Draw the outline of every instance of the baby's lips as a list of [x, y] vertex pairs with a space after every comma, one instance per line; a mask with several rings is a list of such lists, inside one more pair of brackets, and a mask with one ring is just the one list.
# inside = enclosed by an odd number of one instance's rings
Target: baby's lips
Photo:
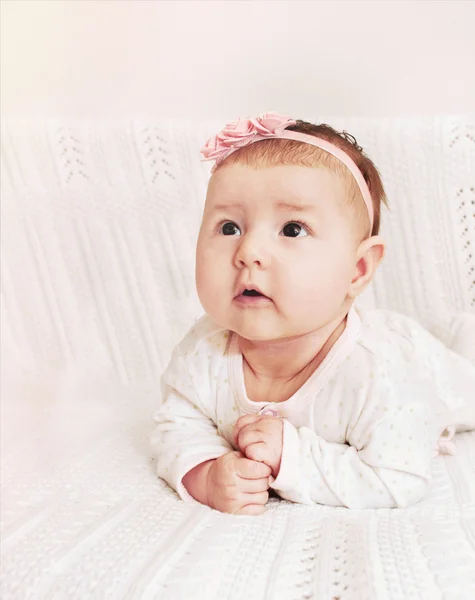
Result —
[[246, 291], [255, 291], [259, 293], [262, 296], [266, 298], [270, 299], [259, 287], [253, 284], [248, 284], [240, 287], [236, 296], [237, 297], [244, 295], [245, 290]]

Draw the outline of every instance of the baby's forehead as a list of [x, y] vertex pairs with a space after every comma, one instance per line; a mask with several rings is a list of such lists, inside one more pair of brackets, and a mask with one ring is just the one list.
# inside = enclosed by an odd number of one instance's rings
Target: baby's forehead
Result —
[[317, 207], [322, 204], [322, 199], [333, 200], [341, 199], [348, 192], [344, 177], [325, 168], [306, 167], [299, 165], [275, 165], [267, 167], [254, 168], [238, 164], [218, 168], [209, 181], [207, 197], [214, 202], [246, 203], [250, 200], [263, 201], [273, 204], [311, 205]]

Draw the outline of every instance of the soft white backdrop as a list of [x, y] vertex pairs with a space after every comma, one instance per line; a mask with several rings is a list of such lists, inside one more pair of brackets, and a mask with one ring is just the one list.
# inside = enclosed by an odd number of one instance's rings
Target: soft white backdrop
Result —
[[372, 1], [261, 1], [51, 0], [1, 0], [1, 43], [2, 111], [4, 115], [132, 116], [143, 115], [180, 118], [231, 117], [269, 110], [287, 111], [295, 115], [322, 114], [343, 116], [475, 113], [475, 1], [376, 0]]

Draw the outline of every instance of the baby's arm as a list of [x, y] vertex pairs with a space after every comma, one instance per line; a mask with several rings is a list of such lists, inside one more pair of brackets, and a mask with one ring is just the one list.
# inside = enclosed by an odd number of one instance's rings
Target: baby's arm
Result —
[[165, 383], [162, 389], [162, 402], [160, 407], [155, 411], [153, 416], [156, 426], [151, 437], [151, 442], [153, 454], [156, 459], [157, 474], [176, 490], [180, 497], [186, 501], [201, 500], [188, 492], [183, 483], [184, 476], [192, 469], [211, 460], [219, 457], [233, 450], [224, 438], [219, 436], [215, 425], [211, 419], [201, 411], [191, 390], [188, 398], [175, 388]]
[[186, 473], [182, 479], [182, 483], [189, 494], [196, 500], [201, 503], [209, 506], [210, 504], [208, 489], [208, 479], [211, 466], [218, 459], [211, 459], [196, 466]]
[[309, 428], [303, 427], [298, 429], [285, 420], [283, 433], [284, 445], [280, 470], [276, 479], [271, 486], [285, 499], [308, 504], [315, 503], [356, 508], [406, 507], [422, 499], [429, 485], [431, 464], [436, 434], [428, 416], [416, 406], [407, 406], [397, 414], [393, 414], [375, 424], [364, 440], [356, 440], [350, 435], [349, 444], [328, 442]]
[[[436, 445], [444, 428], [452, 423], [463, 429], [475, 429], [475, 368], [469, 361], [449, 351], [444, 345], [415, 323], [405, 320], [404, 329], [396, 340], [401, 352], [388, 353], [387, 364], [379, 358], [367, 371], [363, 360], [357, 374], [368, 383], [364, 404], [346, 426], [346, 444], [329, 442], [316, 433], [321, 427], [297, 428], [284, 420], [282, 458], [277, 478], [271, 485], [282, 497], [297, 502], [347, 506], [354, 508], [403, 507], [415, 504], [423, 498], [430, 484], [432, 459]], [[315, 423], [321, 426], [322, 413], [315, 412]], [[344, 406], [350, 399], [342, 397]]]
[[162, 404], [153, 416], [157, 424], [151, 438], [152, 449], [157, 461], [157, 474], [173, 487], [183, 500], [190, 502], [198, 501], [223, 512], [231, 512], [237, 514], [261, 514], [268, 499], [269, 480], [270, 468], [262, 464], [249, 460], [233, 450], [226, 440], [220, 436], [213, 421], [204, 409], [188, 375], [187, 369], [180, 356], [175, 356], [163, 379]]
[[[362, 415], [361, 421], [353, 430], [348, 444], [328, 442], [307, 427], [295, 428], [290, 422], [272, 417], [243, 417], [238, 422], [235, 434], [241, 449], [248, 457], [252, 456], [272, 467], [275, 480], [271, 485], [283, 498], [296, 502], [307, 504], [315, 503], [356, 508], [403, 507], [419, 501], [426, 491], [430, 478], [430, 466], [436, 435], [433, 416], [421, 404], [416, 403], [385, 411], [382, 407], [379, 415]], [[281, 461], [275, 460], [278, 453]]]

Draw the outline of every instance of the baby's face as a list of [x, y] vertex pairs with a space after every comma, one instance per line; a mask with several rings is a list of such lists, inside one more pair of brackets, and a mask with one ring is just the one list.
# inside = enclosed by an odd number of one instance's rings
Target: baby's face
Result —
[[[204, 309], [218, 324], [250, 340], [272, 340], [307, 334], [324, 326], [349, 308], [348, 289], [355, 274], [357, 242], [349, 211], [344, 200], [346, 192], [344, 180], [327, 170], [301, 166], [285, 165], [255, 169], [239, 164], [220, 167], [210, 180], [197, 248], [196, 274], [197, 290]], [[254, 292], [242, 292], [246, 289], [259, 291], [261, 296]]]

